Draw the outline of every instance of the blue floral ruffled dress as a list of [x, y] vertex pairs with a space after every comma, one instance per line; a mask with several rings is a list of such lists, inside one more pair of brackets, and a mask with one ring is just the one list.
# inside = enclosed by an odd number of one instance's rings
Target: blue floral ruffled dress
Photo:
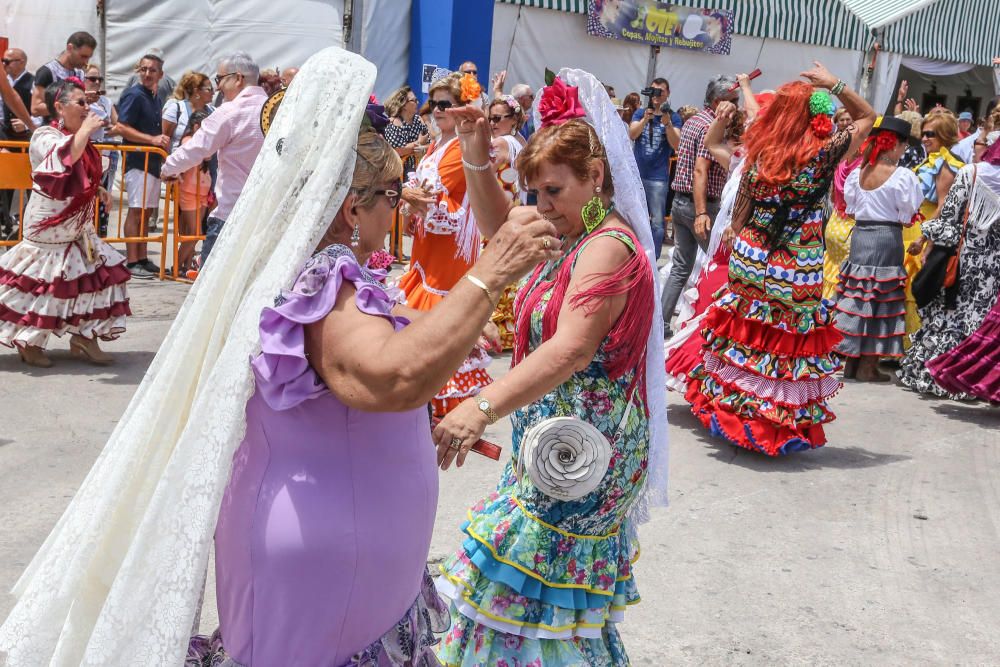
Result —
[[[513, 414], [513, 448], [496, 490], [471, 508], [462, 529], [466, 537], [459, 552], [441, 566], [437, 589], [451, 601], [452, 628], [438, 648], [438, 656], [446, 665], [542, 667], [553, 665], [625, 665], [629, 662], [615, 624], [622, 621], [626, 607], [640, 601], [631, 568], [638, 555], [638, 544], [629, 535], [627, 515], [639, 500], [648, 462], [649, 426], [644, 394], [643, 364], [634, 364], [627, 372], [609, 374], [616, 330], [612, 330], [588, 367], [540, 399]], [[597, 490], [575, 501], [558, 501], [537, 490], [527, 478], [519, 482], [515, 470], [524, 433], [537, 423], [554, 416], [576, 416], [596, 426], [614, 445], [608, 471]], [[562, 277], [571, 274], [572, 260], [568, 270], [560, 272], [558, 266], [547, 272], [557, 278], [544, 283], [539, 272], [533, 288], [542, 292], [530, 313], [529, 352], [538, 348], [548, 336], [543, 335], [545, 314]], [[644, 348], [649, 327], [640, 326], [628, 334], [629, 344]], [[637, 244], [630, 234], [616, 229], [594, 233], [613, 235], [635, 251]], [[613, 440], [630, 398], [634, 407], [618, 440]], [[641, 289], [628, 294], [638, 307], [645, 294]], [[642, 253], [634, 264], [652, 274]], [[516, 304], [520, 312], [527, 300], [523, 291]], [[615, 328], [628, 318], [623, 314]], [[643, 305], [651, 313], [652, 303]]]

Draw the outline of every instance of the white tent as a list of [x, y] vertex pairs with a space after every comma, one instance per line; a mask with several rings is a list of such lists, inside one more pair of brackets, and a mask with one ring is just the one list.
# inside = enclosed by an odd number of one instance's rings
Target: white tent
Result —
[[[247, 51], [262, 68], [298, 66], [315, 52], [330, 45], [344, 45], [344, 0], [199, 0], [0, 0], [5, 22], [2, 30], [12, 45], [27, 51], [30, 69], [35, 69], [60, 53], [69, 34], [83, 29], [98, 37], [99, 45], [94, 61], [105, 60], [109, 89], [114, 100], [138, 59], [151, 47], [165, 52], [165, 71], [176, 80], [184, 71], [192, 69], [212, 74], [219, 58], [236, 50]], [[381, 99], [407, 79], [410, 11], [410, 0], [354, 0], [355, 7], [363, 6], [363, 19], [354, 23], [361, 31], [361, 52], [380, 68], [375, 92]]]
[[[973, 86], [980, 93], [1000, 91], [1000, 69], [984, 77], [992, 57], [1000, 54], [1000, 32], [982, 27], [994, 25], [998, 1], [994, 0], [677, 0], [673, 4], [733, 10], [735, 21], [731, 55], [713, 55], [663, 48], [657, 60], [654, 74], [670, 80], [673, 105], [701, 103], [706, 82], [713, 74], [747, 72], [759, 67], [764, 75], [753, 84], [757, 91], [794, 79], [817, 59], [873, 100], [876, 109], [883, 110], [893, 95], [901, 65], [926, 77], [943, 76], [957, 68], [962, 71], [980, 67], [964, 80], [952, 82], [951, 86]], [[541, 86], [544, 69], [572, 65], [588, 69], [614, 88], [619, 98], [648, 84], [649, 47], [642, 44], [613, 41], [586, 34], [587, 0], [496, 0], [491, 71], [509, 69], [508, 82]], [[872, 46], [879, 42], [877, 55]]]

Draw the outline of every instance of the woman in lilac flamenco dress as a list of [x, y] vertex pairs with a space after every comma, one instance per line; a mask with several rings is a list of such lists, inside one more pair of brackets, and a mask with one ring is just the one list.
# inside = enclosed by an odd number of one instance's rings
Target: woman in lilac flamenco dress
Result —
[[437, 665], [430, 648], [448, 625], [447, 609], [438, 599], [426, 567], [439, 491], [427, 404], [476, 343], [505, 284], [540, 258], [541, 242], [517, 256], [518, 245], [508, 238], [495, 253], [486, 254], [470, 273], [476, 280], [465, 280], [429, 315], [398, 306], [377, 275], [363, 265], [372, 251], [381, 247], [399, 200], [401, 168], [389, 144], [375, 132], [363, 132], [358, 141], [358, 159], [351, 192], [320, 245], [322, 249], [308, 261], [291, 290], [283, 292], [260, 317], [261, 353], [252, 363], [257, 388], [246, 407], [247, 433], [235, 456], [215, 533], [216, 569], [221, 644], [234, 665]]
[[[448, 614], [425, 571], [439, 489], [427, 405], [477, 343], [505, 286], [532, 267], [560, 255], [555, 227], [536, 213], [514, 215], [466, 275], [432, 311], [420, 314], [397, 304], [381, 273], [366, 268], [372, 251], [382, 247], [400, 198], [402, 166], [397, 154], [375, 128], [387, 119], [367, 104], [376, 70], [359, 56], [332, 47], [310, 58], [284, 102], [207, 269], [193, 288], [119, 427], [68, 509], [16, 587], [17, 602], [0, 630], [0, 646], [10, 667], [122, 664], [123, 655], [129, 664], [247, 667], [428, 667], [440, 664], [430, 648], [448, 627]], [[190, 637], [200, 604], [213, 531], [219, 628], [212, 637]]]

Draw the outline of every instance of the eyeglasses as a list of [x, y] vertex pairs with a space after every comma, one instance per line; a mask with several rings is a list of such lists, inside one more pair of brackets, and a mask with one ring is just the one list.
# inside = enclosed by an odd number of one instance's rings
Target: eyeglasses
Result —
[[464, 74], [470, 74], [474, 76], [478, 75], [478, 70], [476, 69], [469, 69], [462, 72]]
[[375, 190], [374, 193], [379, 195], [383, 195], [386, 197], [391, 208], [396, 209], [398, 206], [401, 196], [401, 184], [398, 184], [396, 189], [385, 189]]
[[454, 105], [452, 101], [448, 100], [440, 100], [436, 101], [432, 100], [428, 102], [429, 107], [432, 111], [436, 108], [443, 112], [453, 107]]
[[241, 74], [238, 72], [231, 72], [229, 73], [215, 76], [215, 82], [216, 86], [220, 86], [222, 81], [231, 76]]
[[921, 136], [924, 138], [936, 138], [937, 136], [936, 132], [932, 130], [925, 130], [927, 131], [922, 131]]
[[6, 58], [0, 59], [0, 61], [5, 66], [12, 64], [10, 63], [19, 62], [23, 62], [24, 60], [25, 59], [15, 58], [10, 59]]
[[493, 115], [489, 116], [489, 122], [496, 124], [502, 121], [502, 120], [514, 117], [513, 113], [508, 114], [500, 115]]
[[104, 77], [102, 76], [86, 76], [85, 79], [90, 82], [95, 83], [99, 83], [104, 81]]
[[158, 68], [148, 67], [139, 67], [136, 71], [142, 74], [153, 74], [161, 72]]

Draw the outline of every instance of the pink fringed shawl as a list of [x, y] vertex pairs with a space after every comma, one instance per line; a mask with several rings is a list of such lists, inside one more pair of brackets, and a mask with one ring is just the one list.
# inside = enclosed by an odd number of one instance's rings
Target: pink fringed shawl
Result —
[[610, 379], [616, 380], [631, 370], [636, 370], [636, 377], [631, 388], [645, 389], [646, 344], [652, 322], [654, 307], [653, 300], [655, 291], [653, 273], [645, 253], [635, 251], [641, 246], [631, 230], [615, 228], [596, 232], [585, 238], [578, 248], [570, 253], [558, 269], [554, 280], [540, 280], [545, 265], [539, 265], [517, 297], [515, 305], [516, 336], [513, 359], [513, 365], [520, 363], [528, 354], [531, 329], [531, 315], [538, 307], [546, 293], [553, 291], [542, 317], [542, 341], [547, 341], [555, 334], [559, 316], [571, 279], [576, 259], [587, 243], [595, 238], [615, 232], [629, 238], [633, 252], [631, 258], [614, 272], [594, 276], [593, 284], [570, 298], [570, 308], [583, 308], [588, 315], [597, 310], [605, 298], [627, 293], [625, 308], [601, 345], [605, 355], [604, 368]]

